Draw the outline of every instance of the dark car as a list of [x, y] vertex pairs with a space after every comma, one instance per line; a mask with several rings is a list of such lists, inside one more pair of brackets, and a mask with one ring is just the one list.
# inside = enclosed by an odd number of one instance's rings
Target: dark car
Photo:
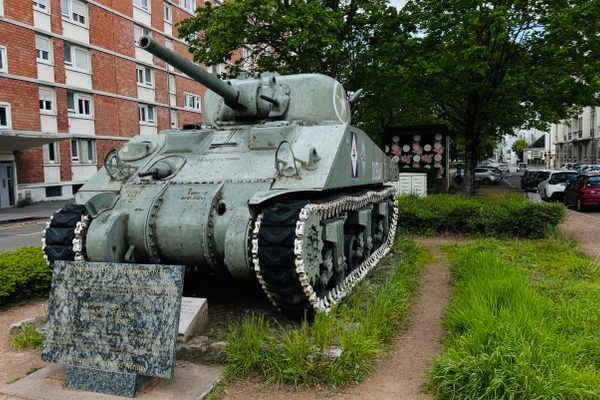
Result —
[[535, 171], [531, 174], [528, 174], [527, 178], [525, 181], [523, 190], [527, 192], [537, 192], [537, 187], [540, 182], [547, 179], [550, 175], [551, 171], [547, 170], [538, 170], [540, 171]]
[[525, 170], [524, 174], [521, 177], [520, 183], [522, 191], [523, 190], [525, 190], [527, 180], [532, 178], [530, 177], [538, 170]]
[[596, 172], [579, 174], [576, 179], [569, 184], [565, 189], [564, 202], [566, 206], [574, 205], [578, 211], [581, 211], [587, 207], [600, 205], [600, 173]]

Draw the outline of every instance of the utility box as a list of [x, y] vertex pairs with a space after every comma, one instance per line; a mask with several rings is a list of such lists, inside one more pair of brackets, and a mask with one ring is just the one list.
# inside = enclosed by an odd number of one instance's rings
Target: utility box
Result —
[[427, 173], [412, 173], [399, 173], [399, 180], [395, 183], [397, 191], [397, 196], [405, 195], [410, 194], [421, 196], [427, 196]]

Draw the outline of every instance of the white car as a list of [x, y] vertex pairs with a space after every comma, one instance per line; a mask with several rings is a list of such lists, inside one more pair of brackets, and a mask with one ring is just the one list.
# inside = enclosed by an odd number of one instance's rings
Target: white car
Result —
[[546, 201], [551, 201], [562, 200], [564, 196], [564, 191], [569, 182], [575, 179], [578, 174], [576, 171], [552, 171], [548, 177], [548, 178], [542, 181], [538, 185], [538, 190], [542, 199]]
[[600, 171], [600, 165], [591, 164], [587, 164], [585, 165], [581, 165], [579, 171], [580, 172], [593, 172]]

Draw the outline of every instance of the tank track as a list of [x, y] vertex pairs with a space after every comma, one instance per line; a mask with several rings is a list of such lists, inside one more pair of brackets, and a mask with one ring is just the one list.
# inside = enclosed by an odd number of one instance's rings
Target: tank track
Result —
[[[269, 299], [277, 308], [293, 317], [302, 317], [306, 311], [310, 316], [319, 312], [329, 313], [334, 305], [340, 302], [351, 290], [390, 250], [394, 240], [397, 221], [397, 207], [394, 200], [395, 190], [392, 186], [355, 195], [342, 195], [322, 201], [313, 202], [307, 201], [274, 205], [262, 211], [258, 216], [255, 222], [251, 240], [251, 252], [254, 271], [261, 286]], [[385, 201], [388, 205], [388, 232], [380, 232], [376, 237], [366, 238], [378, 240], [381, 244], [370, 253], [359, 256], [359, 265], [353, 265], [353, 255], [348, 248], [354, 247], [351, 235], [346, 235], [344, 242], [344, 270], [338, 278], [333, 280], [335, 285], [324, 288], [306, 268], [307, 263], [323, 262], [330, 257], [323, 256], [328, 250], [323, 247], [323, 241], [315, 243], [314, 236], [309, 230], [319, 232], [319, 224], [315, 231], [311, 226], [317, 215], [319, 221], [330, 221], [346, 213], [361, 209], [366, 206]], [[322, 256], [316, 255], [316, 261], [306, 259], [313, 258], [320, 249]], [[316, 282], [321, 288], [314, 287]]]
[[84, 247], [85, 236], [89, 223], [91, 219], [87, 212], [85, 206], [71, 203], [65, 205], [63, 208], [54, 213], [46, 225], [42, 240], [42, 247], [45, 258], [49, 267], [53, 267], [54, 261], [59, 260], [75, 261], [85, 260]]

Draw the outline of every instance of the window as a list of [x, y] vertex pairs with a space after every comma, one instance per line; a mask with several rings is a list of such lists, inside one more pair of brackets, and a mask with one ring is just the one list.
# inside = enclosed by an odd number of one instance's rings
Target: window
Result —
[[176, 94], [176, 84], [175, 75], [170, 74], [168, 75], [168, 79], [169, 93], [172, 94]]
[[4, 14], [3, 0], [0, 0], [0, 16], [3, 16]]
[[149, 1], [147, 0], [133, 0], [133, 5], [143, 10], [148, 11], [149, 11]]
[[171, 110], [170, 113], [170, 120], [171, 128], [177, 128], [178, 126], [177, 110]]
[[171, 5], [167, 3], [164, 3], [164, 21], [170, 23], [172, 23], [172, 14]]
[[8, 62], [7, 57], [6, 47], [2, 46], [0, 46], [0, 72], [4, 72], [4, 73], [8, 72], [8, 68], [7, 66]]
[[50, 64], [52, 62], [51, 51], [51, 42], [49, 38], [41, 36], [36, 35], [35, 39], [36, 51], [36, 58], [38, 62]]
[[92, 117], [92, 97], [89, 95], [78, 93], [71, 92], [67, 92], [67, 105], [68, 113], [75, 116]]
[[59, 149], [58, 143], [51, 143], [44, 146], [44, 163], [49, 164], [59, 164], [60, 162]]
[[142, 66], [136, 66], [137, 79], [137, 83], [140, 85], [148, 86], [149, 87], [153, 87], [153, 72], [151, 68]]
[[155, 124], [154, 109], [154, 107], [149, 105], [143, 104], [139, 104], [139, 122], [143, 124], [148, 124], [152, 125]]
[[48, 8], [48, 0], [32, 0], [33, 2], [33, 6], [34, 10], [43, 11], [41, 12], [48, 13], [49, 9]]
[[196, 110], [201, 110], [201, 105], [200, 98], [199, 96], [188, 93], [184, 93], [184, 108]]
[[149, 29], [136, 25], [134, 25], [134, 35], [135, 45], [138, 46], [138, 43], [141, 37], [146, 36], [147, 36], [151, 37], [151, 33]]
[[196, 1], [194, 0], [180, 0], [180, 6], [184, 8], [189, 11], [189, 12], [194, 13], [196, 8]]
[[79, 163], [96, 163], [96, 147], [95, 140], [89, 139], [71, 139], [71, 157], [72, 161]]
[[63, 19], [69, 20], [77, 24], [83, 25], [85, 26], [87, 22], [87, 7], [86, 3], [76, 0], [61, 0], [61, 4], [62, 12]]
[[45, 114], [55, 114], [54, 109], [54, 94], [53, 89], [40, 87], [39, 90], [39, 103], [40, 113]]
[[[173, 48], [173, 41], [170, 39], [165, 38], [165, 47], [171, 50], [175, 50]], [[174, 67], [172, 65], [168, 64], [167, 63], [167, 67], [168, 71], [174, 71]]]
[[46, 196], [47, 197], [58, 197], [62, 196], [62, 186], [50, 186], [45, 188]]
[[78, 47], [72, 45], [65, 42], [64, 45], [64, 62], [66, 66], [71, 67], [71, 69], [78, 70], [84, 72], [89, 72], [89, 55], [88, 50]]
[[7, 103], [0, 103], [0, 129], [11, 129], [11, 120], [10, 105]]

